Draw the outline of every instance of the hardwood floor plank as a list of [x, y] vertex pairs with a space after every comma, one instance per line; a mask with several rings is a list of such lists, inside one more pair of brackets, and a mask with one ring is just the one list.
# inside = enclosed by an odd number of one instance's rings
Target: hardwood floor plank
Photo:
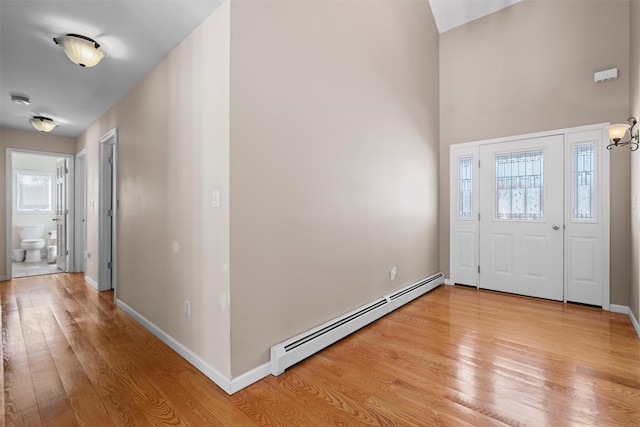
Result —
[[626, 316], [592, 308], [459, 287], [442, 286], [293, 367], [278, 377], [268, 377], [230, 396], [113, 304], [113, 292], [99, 293], [84, 283], [82, 274], [61, 274], [49, 276], [18, 279], [0, 284], [4, 405], [4, 425], [140, 425], [167, 424], [201, 426], [347, 426], [352, 425], [397, 426], [573, 425], [588, 426], [638, 425], [640, 418], [640, 341]]
[[62, 331], [51, 311], [46, 314], [54, 325], [45, 336], [47, 343], [64, 388], [70, 401], [76, 419], [79, 425], [111, 425], [111, 419], [99, 396]]
[[42, 424], [38, 407], [35, 389], [29, 364], [28, 356], [23, 337], [20, 314], [16, 306], [10, 311], [3, 310], [2, 317], [3, 343], [3, 386], [5, 402], [5, 420], [7, 425], [31, 425], [36, 426]]
[[258, 425], [265, 426], [280, 426], [284, 427], [293, 426], [310, 426], [323, 425], [320, 418], [297, 400], [285, 400], [279, 390], [271, 387], [265, 382], [258, 382], [239, 392], [230, 397], [233, 402]]
[[139, 407], [133, 404], [129, 389], [125, 385], [123, 379], [111, 369], [90, 340], [90, 335], [95, 334], [95, 329], [90, 325], [84, 324], [80, 325], [76, 323], [73, 315], [62, 302], [61, 306], [51, 306], [58, 323], [66, 325], [62, 330], [79, 362], [90, 380], [112, 421], [116, 425], [138, 425], [143, 426], [148, 424], [147, 419]]

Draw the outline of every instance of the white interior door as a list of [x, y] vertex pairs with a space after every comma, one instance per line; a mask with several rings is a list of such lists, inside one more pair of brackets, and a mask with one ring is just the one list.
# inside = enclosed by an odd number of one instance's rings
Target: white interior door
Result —
[[563, 240], [564, 226], [563, 222], [564, 182], [563, 167], [564, 135], [556, 135], [480, 146], [480, 219], [479, 284], [481, 288], [562, 301], [564, 297], [563, 272]]
[[67, 226], [68, 216], [67, 197], [68, 163], [67, 158], [57, 162], [56, 183], [56, 228], [57, 232], [56, 241], [56, 249], [57, 253], [56, 262], [58, 268], [63, 271], [67, 271]]

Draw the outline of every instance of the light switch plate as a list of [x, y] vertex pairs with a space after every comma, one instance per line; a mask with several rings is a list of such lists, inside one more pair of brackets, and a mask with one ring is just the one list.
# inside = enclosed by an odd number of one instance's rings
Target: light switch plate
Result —
[[219, 198], [220, 194], [219, 190], [214, 190], [213, 193], [212, 201], [212, 205], [214, 208], [218, 208], [220, 206], [220, 202]]

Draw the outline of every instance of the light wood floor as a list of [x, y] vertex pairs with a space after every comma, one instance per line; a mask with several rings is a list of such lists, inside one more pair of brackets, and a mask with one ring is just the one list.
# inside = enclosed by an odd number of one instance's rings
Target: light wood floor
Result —
[[113, 293], [98, 293], [84, 283], [81, 275], [59, 274], [1, 282], [3, 418], [7, 425], [94, 426], [120, 425], [263, 426], [325, 426], [542, 425], [616, 426], [640, 424], [640, 341], [626, 316], [596, 309], [456, 287], [439, 288], [290, 369], [281, 376], [267, 378], [229, 397], [208, 379], [112, 304]]

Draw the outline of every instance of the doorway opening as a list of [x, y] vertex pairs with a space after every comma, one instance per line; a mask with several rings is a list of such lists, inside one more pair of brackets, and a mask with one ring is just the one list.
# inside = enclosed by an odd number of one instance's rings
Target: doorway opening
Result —
[[73, 227], [67, 225], [74, 215], [67, 207], [73, 200], [73, 156], [64, 154], [14, 149], [7, 149], [6, 192], [7, 190], [6, 223], [7, 242], [6, 247], [8, 277], [14, 278], [73, 271], [73, 265], [69, 262], [66, 244], [73, 235]]
[[117, 223], [116, 219], [117, 205], [117, 187], [116, 183], [117, 169], [117, 129], [112, 129], [99, 140], [99, 216], [98, 220], [99, 236], [98, 273], [98, 291], [104, 291], [114, 289], [117, 293], [116, 284], [116, 276], [117, 258], [116, 254], [117, 244]]
[[609, 253], [609, 157], [606, 147], [607, 142], [606, 123], [588, 126], [460, 144], [451, 147], [450, 179], [452, 191], [450, 207], [450, 276], [452, 284], [462, 283], [480, 288], [541, 298], [593, 305], [609, 310], [610, 276]]

